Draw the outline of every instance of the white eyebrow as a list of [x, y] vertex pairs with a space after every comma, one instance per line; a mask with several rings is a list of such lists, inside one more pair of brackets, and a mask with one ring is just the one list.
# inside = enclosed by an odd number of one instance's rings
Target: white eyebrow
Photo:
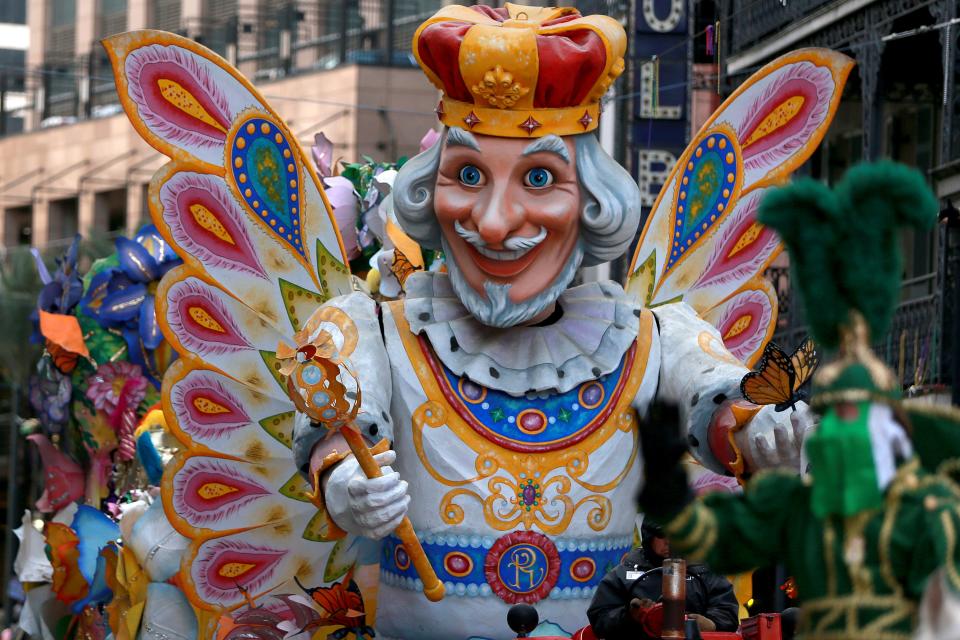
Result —
[[458, 127], [453, 127], [448, 130], [445, 145], [446, 147], [457, 146], [463, 146], [474, 150], [480, 152], [479, 144], [473, 134]]
[[553, 153], [561, 157], [566, 163], [570, 164], [570, 156], [566, 145], [558, 135], [550, 134], [534, 141], [521, 153], [525, 156], [530, 155], [540, 152], [548, 152]]

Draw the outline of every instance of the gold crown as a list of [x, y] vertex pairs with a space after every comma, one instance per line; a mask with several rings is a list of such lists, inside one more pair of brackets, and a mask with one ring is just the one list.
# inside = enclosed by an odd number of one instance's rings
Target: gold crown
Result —
[[550, 134], [569, 135], [591, 131], [599, 125], [600, 99], [623, 70], [627, 37], [621, 24], [608, 16], [597, 15], [582, 17], [575, 8], [534, 7], [507, 3], [504, 8], [449, 6], [443, 8], [419, 27], [413, 38], [413, 52], [425, 75], [444, 93], [436, 113], [443, 124], [467, 129], [476, 133], [505, 137], [537, 137]]

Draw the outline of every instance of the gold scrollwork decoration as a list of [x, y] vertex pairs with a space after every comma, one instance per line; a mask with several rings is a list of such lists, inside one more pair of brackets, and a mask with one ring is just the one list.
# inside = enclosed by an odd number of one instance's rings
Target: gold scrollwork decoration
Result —
[[486, 478], [500, 471], [501, 465], [500, 461], [495, 454], [487, 452], [479, 454], [475, 461], [475, 467], [479, 478]]
[[592, 495], [584, 498], [577, 503], [575, 510], [579, 509], [583, 505], [589, 502], [593, 502], [596, 506], [589, 511], [587, 515], [587, 521], [589, 526], [594, 530], [598, 532], [604, 530], [609, 523], [612, 513], [612, 503], [606, 496]]
[[[644, 378], [653, 330], [652, 315], [644, 311], [635, 360], [622, 394], [605, 423], [576, 445], [564, 448], [529, 452], [500, 446], [467, 423], [449, 402], [429, 367], [416, 336], [410, 332], [404, 320], [402, 304], [393, 309], [404, 345], [427, 399], [412, 412], [412, 440], [416, 454], [427, 473], [440, 484], [449, 488], [439, 501], [439, 515], [445, 524], [461, 524], [466, 518], [466, 509], [474, 504], [480, 508], [486, 524], [494, 530], [507, 531], [521, 526], [526, 530], [536, 529], [548, 535], [562, 535], [576, 516], [582, 518], [593, 531], [602, 531], [612, 519], [613, 502], [603, 495], [616, 489], [635, 470], [639, 447], [636, 418], [631, 404]], [[449, 432], [442, 441], [449, 441], [448, 435], [456, 438], [458, 450], [462, 443], [465, 465], [452, 474], [447, 466], [438, 467], [439, 457], [453, 455], [448, 451], [439, 452], [430, 435], [431, 428]]]
[[447, 524], [454, 525], [462, 523], [464, 519], [464, 509], [453, 501], [461, 495], [466, 495], [480, 499], [478, 495], [470, 490], [460, 489], [447, 493], [442, 500], [440, 506], [440, 514], [443, 521]]
[[[452, 416], [446, 407], [438, 402], [428, 400], [415, 410], [413, 416], [413, 439], [415, 450], [428, 473], [439, 482], [455, 488], [445, 494], [439, 505], [440, 518], [447, 524], [460, 524], [465, 518], [464, 508], [455, 501], [465, 496], [475, 500], [482, 506], [486, 523], [497, 531], [508, 531], [521, 524], [527, 530], [535, 528], [549, 535], [558, 535], [564, 532], [581, 506], [590, 503], [597, 505], [585, 514], [587, 525], [599, 532], [610, 522], [612, 508], [610, 500], [598, 494], [609, 492], [623, 481], [634, 465], [638, 451], [637, 431], [632, 428], [634, 418], [627, 410], [614, 418], [617, 431], [632, 432], [631, 452], [627, 461], [614, 478], [602, 484], [585, 482], [584, 477], [589, 468], [590, 456], [588, 451], [576, 448], [550, 454], [528, 454], [499, 450], [480, 450], [474, 462], [476, 476], [456, 479], [440, 473], [429, 460], [423, 445], [423, 430], [443, 427]], [[592, 493], [575, 503], [569, 496], [573, 483]], [[486, 479], [487, 495], [467, 486]], [[529, 499], [524, 494], [525, 489], [535, 496]], [[559, 470], [559, 474], [549, 475]]]

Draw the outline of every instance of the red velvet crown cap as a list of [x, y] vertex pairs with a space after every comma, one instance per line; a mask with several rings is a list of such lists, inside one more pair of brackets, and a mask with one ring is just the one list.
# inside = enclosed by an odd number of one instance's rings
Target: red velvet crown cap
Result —
[[535, 137], [549, 134], [568, 135], [593, 130], [599, 122], [599, 100], [622, 70], [626, 39], [622, 25], [607, 16], [582, 16], [573, 8], [529, 7], [507, 3], [505, 8], [447, 6], [421, 25], [414, 37], [414, 54], [427, 76], [444, 94], [437, 116], [448, 126], [460, 126], [479, 133], [511, 137]]

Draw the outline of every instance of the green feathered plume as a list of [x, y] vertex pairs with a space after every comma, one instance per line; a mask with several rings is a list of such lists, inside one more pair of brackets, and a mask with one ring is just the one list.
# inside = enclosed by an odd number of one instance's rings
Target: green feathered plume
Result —
[[832, 349], [838, 345], [840, 327], [848, 322], [850, 312], [855, 309], [863, 315], [873, 337], [882, 336], [887, 330], [899, 296], [902, 261], [897, 230], [905, 225], [927, 230], [936, 222], [938, 203], [921, 173], [915, 169], [888, 160], [853, 167], [833, 190], [811, 179], [801, 179], [788, 186], [774, 190], [761, 203], [758, 220], [778, 232], [789, 252], [793, 282], [804, 305], [813, 338], [824, 347]]

